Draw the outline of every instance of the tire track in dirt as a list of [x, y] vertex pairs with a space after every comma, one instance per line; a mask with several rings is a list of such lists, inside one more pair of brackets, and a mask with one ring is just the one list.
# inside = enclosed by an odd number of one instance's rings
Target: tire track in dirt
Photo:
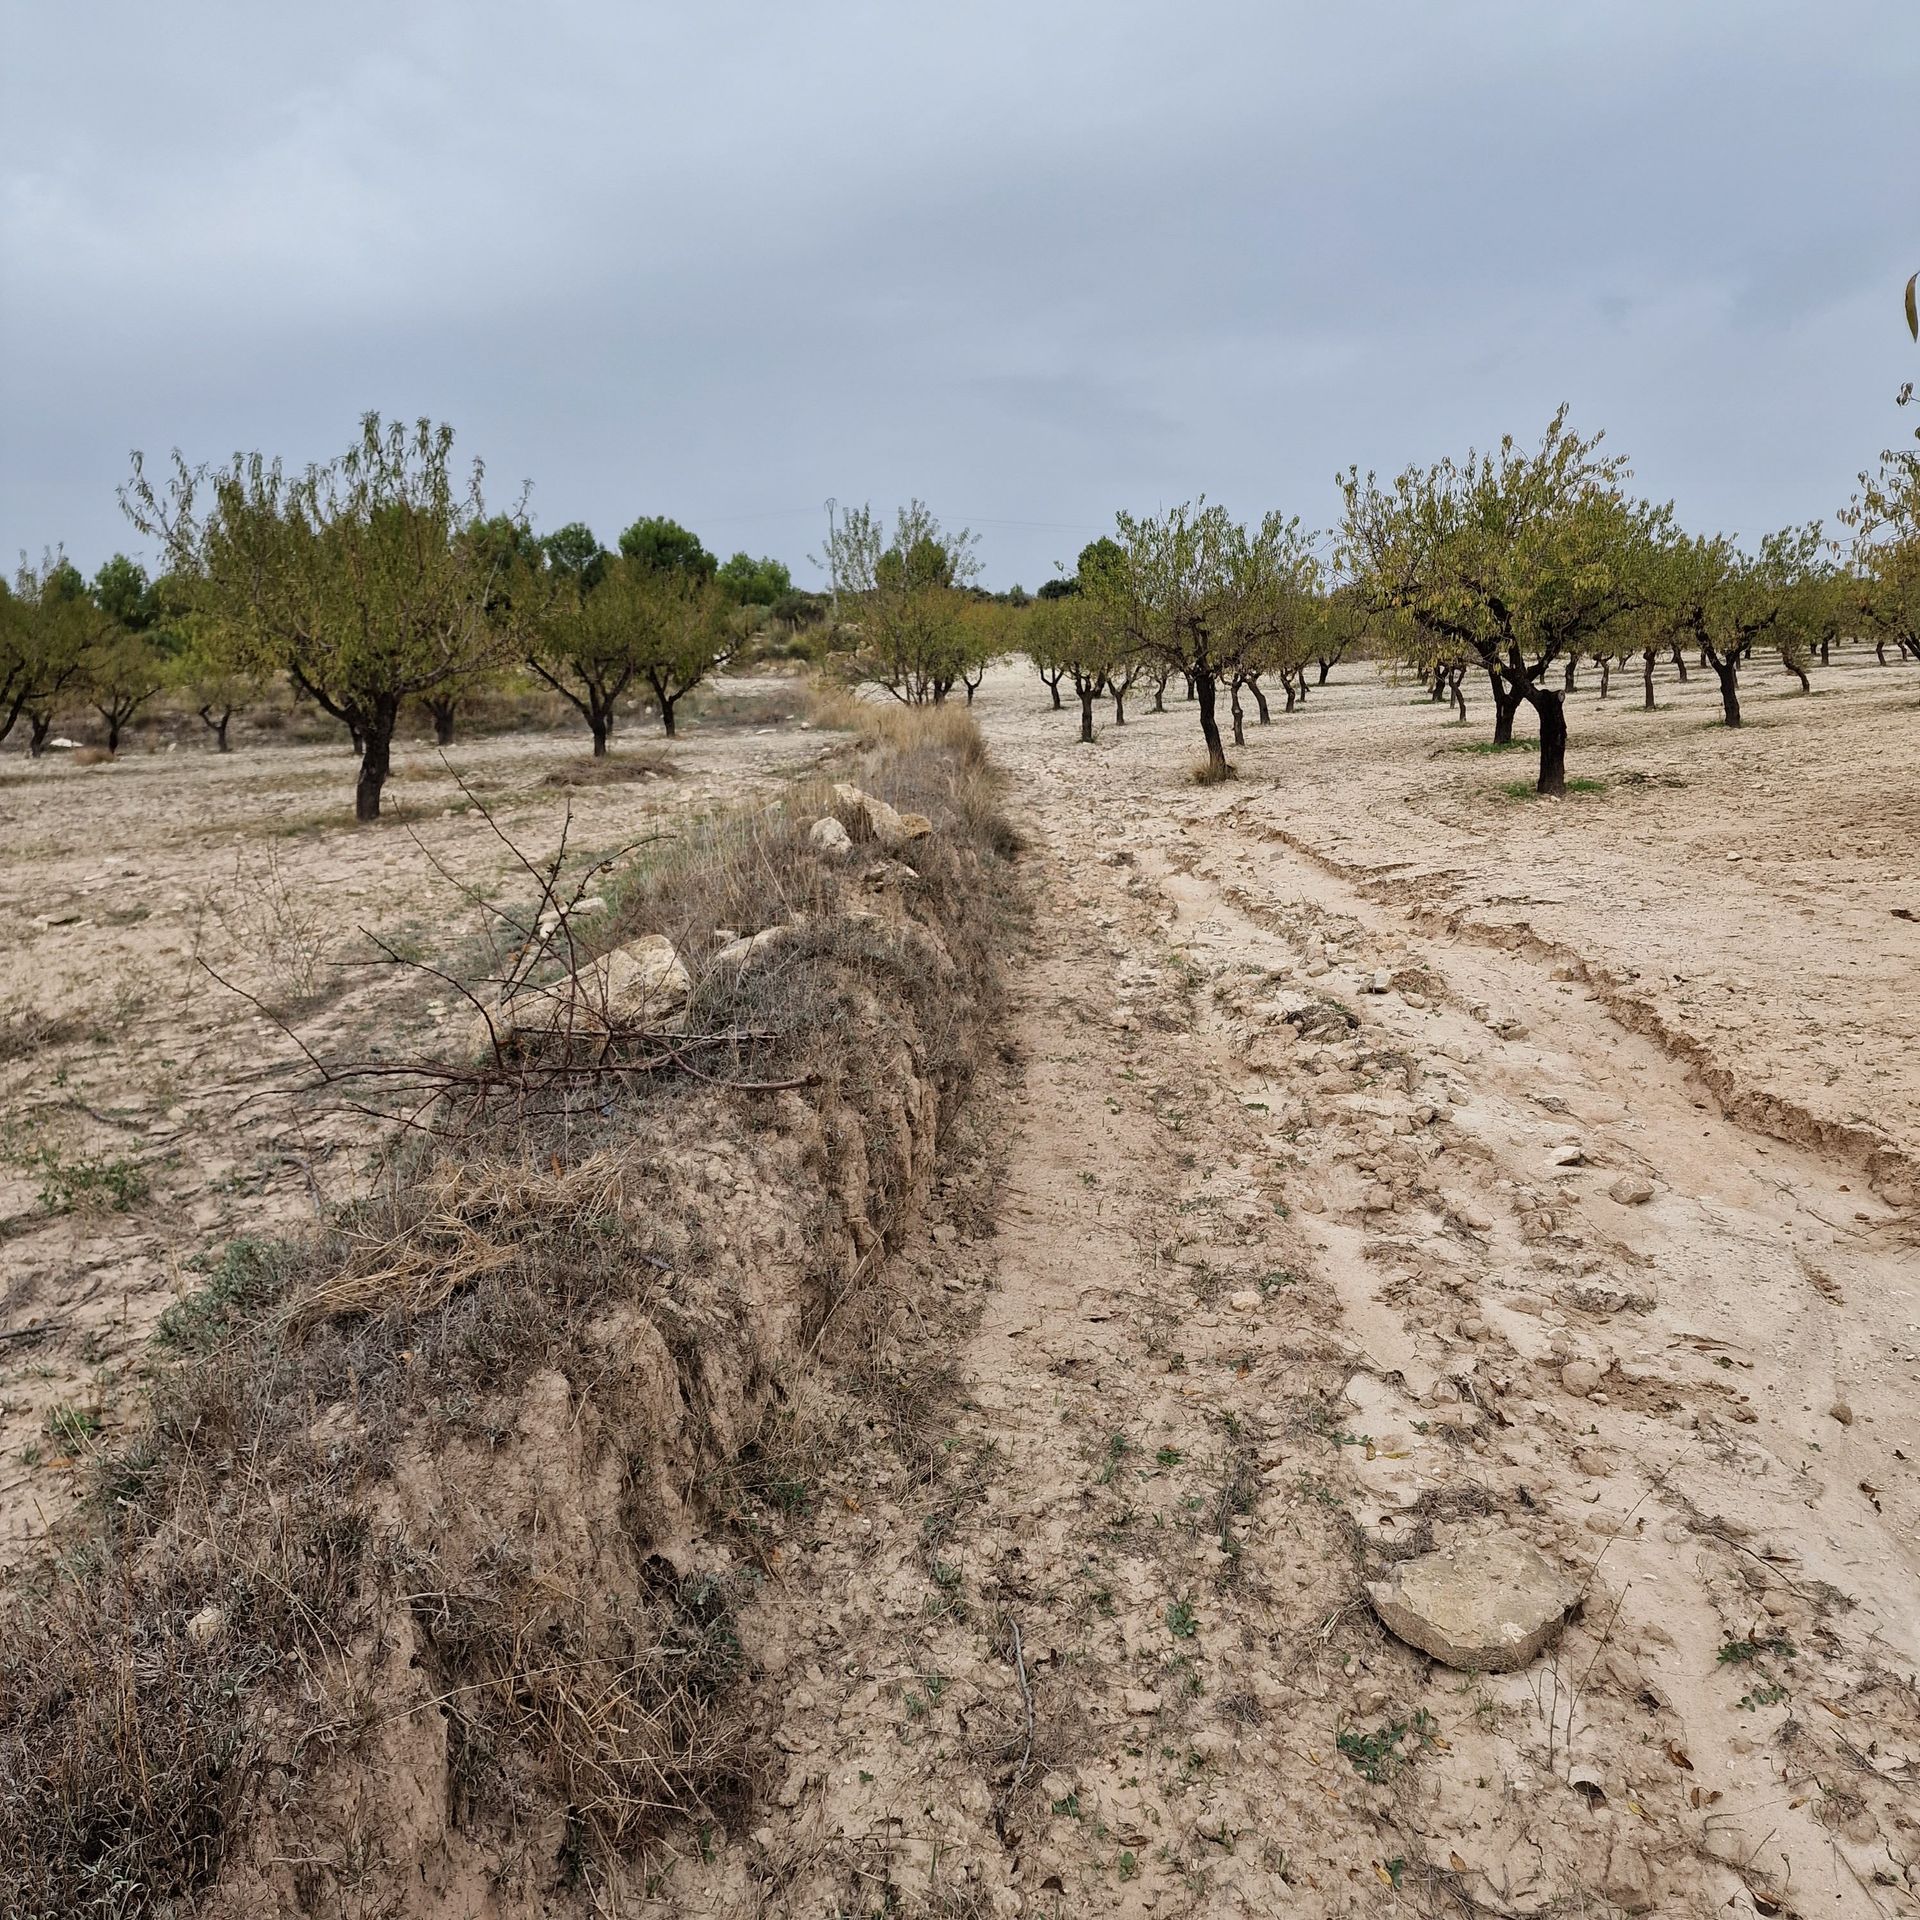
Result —
[[1374, 903], [1392, 907], [1428, 934], [1466, 940], [1567, 969], [1567, 976], [1585, 984], [1623, 1029], [1652, 1039], [1671, 1060], [1691, 1071], [1712, 1094], [1725, 1117], [1784, 1142], [1813, 1148], [1862, 1170], [1889, 1205], [1920, 1207], [1920, 1163], [1873, 1129], [1822, 1117], [1800, 1103], [1746, 1081], [1695, 1036], [1674, 1024], [1648, 1000], [1623, 989], [1614, 973], [1570, 945], [1543, 935], [1530, 925], [1490, 923], [1473, 919], [1469, 909], [1434, 905], [1421, 897], [1422, 888], [1361, 864], [1336, 860], [1286, 828], [1229, 810], [1221, 821], [1276, 842], [1326, 875], [1345, 882]]
[[[955, 1385], [916, 1415], [933, 1444], [903, 1447], [898, 1408], [813, 1449], [815, 1508], [782, 1538], [763, 1599], [744, 1622], [771, 1769], [752, 1835], [671, 1870], [655, 1911], [724, 1914], [1702, 1913], [1915, 1913], [1920, 1717], [1914, 1479], [1917, 1302], [1897, 1221], [1862, 1208], [1830, 1165], [1710, 1114], [1682, 1068], [1567, 981], [1507, 952], [1412, 932], [1395, 911], [1186, 793], [1118, 786], [1110, 763], [1007, 750], [1034, 842], [1046, 917], [1014, 1010], [1023, 1078], [979, 1119], [1006, 1169], [976, 1235], [940, 1219], [875, 1290], [900, 1306], [876, 1346], [954, 1348]], [[1512, 1676], [1454, 1674], [1384, 1633], [1363, 1582], [1409, 1554], [1500, 1525], [1525, 1534], [1583, 1587], [1586, 1604], [1551, 1655]], [[1644, 1205], [1607, 1196], [1628, 1175], [1655, 1187]]]

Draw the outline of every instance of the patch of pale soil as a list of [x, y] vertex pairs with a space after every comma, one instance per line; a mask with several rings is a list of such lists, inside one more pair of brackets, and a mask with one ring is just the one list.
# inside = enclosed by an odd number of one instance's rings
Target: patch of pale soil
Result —
[[490, 898], [531, 897], [524, 870], [472, 803], [476, 797], [529, 859], [548, 856], [565, 826], [571, 847], [595, 857], [771, 787], [822, 751], [810, 731], [697, 726], [670, 744], [635, 729], [612, 756], [664, 753], [672, 775], [623, 784], [552, 787], [546, 776], [586, 764], [580, 733], [486, 736], [447, 750], [416, 742], [398, 748], [386, 822], [367, 830], [351, 825], [352, 756], [341, 746], [129, 753], [110, 766], [7, 755], [0, 788], [0, 1166], [0, 1564], [13, 1560], [68, 1506], [78, 1457], [127, 1413], [128, 1373], [159, 1317], [235, 1236], [269, 1233], [359, 1190], [374, 1132], [361, 1117], [286, 1098], [305, 1070], [297, 1049], [232, 987], [257, 997], [328, 1058], [402, 1055], [464, 1009], [453, 990], [375, 961], [368, 934], [434, 964], [471, 960], [483, 918], [434, 864]]
[[[1022, 682], [994, 682], [983, 709], [1036, 847], [1044, 925], [1015, 1013], [1025, 1081], [1001, 1111], [1005, 1169], [992, 1232], [937, 1231], [893, 1276], [909, 1336], [958, 1354], [933, 1466], [909, 1470], [892, 1421], [809, 1462], [810, 1507], [770, 1549], [764, 1596], [742, 1621], [770, 1774], [753, 1829], [663, 1867], [652, 1910], [663, 1914], [1605, 1912], [1893, 1915], [1920, 1911], [1920, 1251], [1911, 1217], [1872, 1195], [1848, 1151], [1776, 1140], [1723, 1113], [1690, 1066], [1531, 946], [1452, 936], [1413, 895], [1383, 898], [1268, 830], [1284, 721], [1237, 789], [1191, 789], [1192, 719], [1144, 716], [1088, 753]], [[1499, 1530], [1529, 1542], [1583, 1598], [1561, 1638], [1521, 1671], [1481, 1675], [1441, 1668], [1381, 1628], [1364, 1592], [1398, 1560]]]
[[1659, 1035], [1764, 1131], [1849, 1152], [1897, 1203], [1920, 1204], [1920, 1012], [1909, 984], [1920, 971], [1920, 676], [1908, 665], [1876, 666], [1870, 649], [1846, 648], [1805, 697], [1784, 676], [1748, 672], [1741, 730], [1724, 729], [1711, 675], [1695, 670], [1684, 687], [1661, 665], [1655, 713], [1643, 711], [1638, 676], [1616, 676], [1605, 702], [1589, 669], [1568, 702], [1571, 774], [1604, 783], [1559, 805], [1507, 797], [1505, 786], [1532, 783], [1533, 749], [1489, 756], [1490, 704], [1475, 698], [1467, 727], [1448, 725], [1417, 688], [1387, 686], [1366, 666], [1342, 667], [1300, 712], [1251, 729], [1235, 811], [1457, 939], [1520, 947], [1590, 977], [1626, 1022]]

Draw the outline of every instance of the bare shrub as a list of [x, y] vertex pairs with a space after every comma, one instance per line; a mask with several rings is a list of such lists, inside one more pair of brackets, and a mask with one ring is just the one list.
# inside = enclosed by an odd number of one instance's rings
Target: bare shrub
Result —
[[329, 962], [343, 938], [335, 906], [287, 874], [276, 850], [269, 846], [257, 856], [237, 852], [231, 880], [205, 896], [204, 909], [263, 984], [262, 998], [272, 1005], [313, 999], [326, 982]]

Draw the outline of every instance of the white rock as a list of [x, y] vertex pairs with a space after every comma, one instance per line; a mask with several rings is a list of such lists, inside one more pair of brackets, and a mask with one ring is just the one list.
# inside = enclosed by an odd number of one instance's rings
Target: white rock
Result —
[[1554, 1638], [1579, 1594], [1553, 1565], [1519, 1535], [1499, 1531], [1395, 1565], [1386, 1580], [1368, 1585], [1369, 1598], [1383, 1623], [1400, 1638], [1455, 1669], [1484, 1672], [1514, 1671], [1532, 1661]]
[[732, 939], [717, 950], [711, 959], [714, 966], [743, 967], [755, 958], [773, 949], [791, 938], [794, 930], [790, 924], [782, 923], [761, 930], [749, 937]]
[[848, 783], [838, 783], [834, 789], [836, 803], [863, 825], [867, 834], [889, 853], [894, 853], [913, 841], [928, 836], [932, 830], [931, 823], [924, 815], [898, 812], [887, 803]]
[[184, 1629], [186, 1636], [194, 1645], [202, 1647], [208, 1646], [221, 1637], [227, 1627], [227, 1617], [223, 1609], [210, 1603], [189, 1618]]
[[833, 816], [824, 816], [814, 821], [809, 831], [809, 841], [816, 850], [831, 857], [843, 857], [851, 848], [851, 838], [842, 822]]
[[1256, 1289], [1243, 1289], [1231, 1294], [1228, 1304], [1232, 1312], [1244, 1314], [1257, 1311], [1261, 1303], [1261, 1297]]
[[1609, 1186], [1608, 1192], [1611, 1199], [1621, 1205], [1641, 1205], [1655, 1197], [1656, 1189], [1654, 1182], [1643, 1174], [1624, 1174]]

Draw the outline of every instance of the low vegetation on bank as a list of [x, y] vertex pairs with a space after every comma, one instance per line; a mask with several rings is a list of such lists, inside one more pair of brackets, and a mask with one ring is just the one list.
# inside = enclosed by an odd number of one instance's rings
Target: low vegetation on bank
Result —
[[166, 1316], [154, 1348], [148, 1419], [98, 1459], [89, 1505], [13, 1598], [0, 1658], [0, 1861], [23, 1914], [145, 1913], [184, 1896], [230, 1911], [332, 1911], [339, 1901], [533, 1899], [588, 1885], [677, 1822], [729, 1822], [751, 1799], [755, 1765], [732, 1706], [744, 1572], [726, 1541], [759, 1441], [843, 1298], [867, 1283], [923, 1195], [995, 1014], [1003, 956], [1020, 922], [1015, 851], [977, 735], [962, 713], [865, 713], [865, 736], [832, 771], [771, 807], [705, 819], [608, 873], [566, 963], [552, 923], [567, 900], [543, 882], [494, 977], [469, 985], [484, 1022], [451, 1021], [442, 1058], [405, 1063], [415, 1100], [369, 1195], [302, 1240], [233, 1243], [203, 1289]]

